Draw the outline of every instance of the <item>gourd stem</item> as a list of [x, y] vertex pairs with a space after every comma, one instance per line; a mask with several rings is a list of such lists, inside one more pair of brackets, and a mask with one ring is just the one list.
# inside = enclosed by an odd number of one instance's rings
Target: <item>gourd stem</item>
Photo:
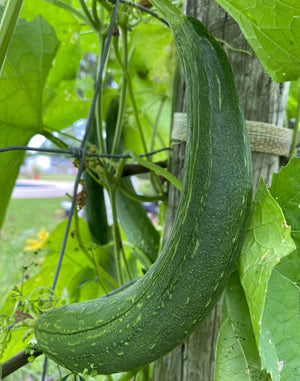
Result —
[[151, 0], [151, 3], [155, 6], [156, 6], [166, 19], [172, 26], [173, 28], [176, 24], [180, 24], [181, 20], [180, 20], [183, 15], [181, 9], [175, 7], [170, 0]]

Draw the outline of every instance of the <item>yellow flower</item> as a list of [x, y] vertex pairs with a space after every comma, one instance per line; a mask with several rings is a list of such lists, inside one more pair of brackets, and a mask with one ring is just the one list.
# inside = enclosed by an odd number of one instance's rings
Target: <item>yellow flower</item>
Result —
[[45, 243], [47, 240], [49, 236], [49, 233], [45, 230], [44, 226], [39, 232], [37, 236], [38, 236], [38, 239], [27, 239], [27, 244], [28, 242], [29, 246], [26, 246], [24, 250], [27, 251], [35, 251], [43, 248]]

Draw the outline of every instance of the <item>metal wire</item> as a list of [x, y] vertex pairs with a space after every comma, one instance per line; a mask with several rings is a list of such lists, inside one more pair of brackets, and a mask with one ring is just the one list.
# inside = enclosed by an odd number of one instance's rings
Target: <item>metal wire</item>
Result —
[[[69, 147], [68, 150], [52, 148], [33, 147], [27, 146], [7, 146], [9, 147], [0, 148], [0, 153], [2, 153], [17, 150], [51, 153], [65, 155], [70, 155], [77, 158], [81, 159], [82, 156], [103, 158], [118, 159], [130, 159], [131, 157], [130, 155], [114, 154], [107, 154], [91, 153], [80, 147]], [[138, 155], [140, 157], [147, 157], [165, 151], [171, 150], [170, 146], [161, 149]]]

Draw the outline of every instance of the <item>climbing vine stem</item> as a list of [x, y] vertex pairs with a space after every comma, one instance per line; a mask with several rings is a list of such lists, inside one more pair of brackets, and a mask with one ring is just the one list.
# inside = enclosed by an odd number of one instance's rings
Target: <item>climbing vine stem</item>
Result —
[[298, 136], [300, 120], [300, 88], [299, 86], [298, 95], [298, 101], [297, 105], [296, 118], [295, 122], [294, 129], [293, 137], [290, 151], [289, 158], [290, 160], [294, 155], [295, 153], [298, 140]]
[[127, 84], [128, 78], [127, 74], [128, 62], [128, 51], [127, 30], [126, 26], [121, 28], [122, 33], [121, 33], [123, 53], [123, 62], [121, 59], [119, 53], [119, 48], [118, 44], [119, 40], [119, 36], [115, 36], [113, 40], [114, 52], [116, 56], [119, 63], [124, 67], [124, 71], [122, 71], [121, 89], [120, 93], [119, 102], [118, 113], [115, 132], [112, 147], [111, 153], [117, 153], [119, 147], [122, 131], [125, 110], [126, 104]]

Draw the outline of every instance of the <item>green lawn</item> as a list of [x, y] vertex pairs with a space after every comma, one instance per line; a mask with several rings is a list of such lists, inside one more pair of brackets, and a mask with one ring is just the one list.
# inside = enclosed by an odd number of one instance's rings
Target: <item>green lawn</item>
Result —
[[47, 232], [51, 232], [55, 226], [65, 218], [63, 209], [60, 204], [67, 198], [62, 198], [42, 199], [11, 199], [7, 210], [5, 220], [1, 230], [0, 241], [1, 254], [0, 263], [3, 263], [3, 257], [10, 255], [16, 256], [18, 252], [22, 252], [27, 243], [28, 238], [36, 238], [38, 232], [44, 227]]
[[7, 211], [5, 220], [2, 229], [1, 242], [10, 241], [13, 239], [19, 239], [23, 235], [25, 231], [31, 230], [38, 231], [43, 227], [48, 231], [50, 231], [64, 218], [64, 211], [60, 205], [63, 200], [67, 198], [60, 198], [46, 199], [40, 198], [42, 199], [11, 199]]
[[[49, 180], [74, 181], [76, 176], [75, 174], [43, 174], [43, 173], [39, 176], [41, 180]], [[33, 179], [33, 176], [27, 176], [21, 175], [17, 178], [20, 179]]]
[[28, 245], [27, 239], [36, 239], [39, 232], [43, 226], [49, 233], [59, 223], [65, 218], [63, 209], [59, 204], [67, 198], [55, 198], [51, 199], [11, 199], [7, 211], [5, 220], [1, 230], [0, 241], [0, 309], [5, 301], [5, 296], [9, 290], [21, 281], [24, 275], [23, 268], [29, 266], [33, 266], [37, 259], [33, 252], [24, 252], [24, 248]]

